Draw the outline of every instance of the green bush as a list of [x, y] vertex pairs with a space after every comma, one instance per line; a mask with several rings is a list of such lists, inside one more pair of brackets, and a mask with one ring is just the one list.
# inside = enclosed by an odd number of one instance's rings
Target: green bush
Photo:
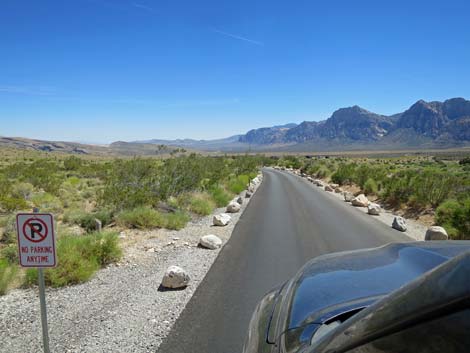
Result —
[[66, 211], [63, 215], [63, 219], [62, 219], [64, 223], [75, 224], [79, 225], [81, 221], [82, 218], [85, 217], [86, 213], [85, 211], [78, 209], [71, 209]]
[[0, 258], [7, 260], [9, 264], [18, 264], [19, 261], [18, 256], [18, 248], [17, 244], [11, 244], [1, 249], [0, 254]]
[[179, 229], [183, 228], [189, 220], [189, 217], [186, 213], [179, 211], [171, 213], [161, 213], [151, 208], [145, 207], [141, 207], [121, 212], [116, 216], [117, 223], [122, 226], [131, 228], [146, 229], [156, 228]]
[[11, 195], [16, 198], [20, 198], [26, 200], [30, 200], [34, 190], [34, 188], [32, 184], [24, 182], [20, 182], [20, 183], [13, 185]]
[[[58, 267], [45, 270], [45, 280], [47, 285], [54, 287], [60, 287], [68, 285], [81, 283], [90, 279], [99, 268], [108, 264], [119, 260], [122, 255], [122, 251], [119, 247], [117, 233], [94, 233], [83, 236], [64, 236], [60, 238], [57, 243], [57, 249]], [[24, 284], [28, 286], [37, 284], [37, 269], [27, 269]]]
[[144, 229], [155, 228], [162, 224], [162, 217], [160, 213], [153, 209], [148, 207], [139, 207], [131, 210], [126, 210], [121, 212], [116, 216], [116, 220], [118, 224], [125, 227], [134, 228]]
[[210, 194], [217, 207], [223, 207], [227, 205], [230, 200], [231, 200], [233, 195], [231, 195], [222, 188], [219, 186], [214, 186], [216, 187], [212, 187], [209, 191], [209, 195]]
[[80, 184], [81, 181], [80, 178], [76, 177], [77, 176], [72, 176], [67, 179], [67, 181], [71, 186], [76, 187]]
[[352, 182], [354, 178], [355, 168], [355, 164], [341, 164], [333, 175], [331, 176], [331, 180], [335, 183], [342, 185], [351, 183]]
[[175, 230], [179, 230], [185, 227], [188, 222], [190, 219], [189, 215], [183, 212], [179, 211], [172, 213], [161, 214], [162, 216], [163, 221], [160, 227]]
[[212, 212], [216, 205], [209, 194], [204, 192], [205, 193], [186, 193], [181, 195], [177, 198], [176, 203], [173, 199], [169, 199], [169, 205], [187, 210], [196, 214], [203, 215], [208, 215]]
[[83, 228], [88, 232], [91, 232], [96, 231], [96, 224], [95, 220], [97, 219], [101, 221], [103, 227], [111, 223], [111, 222], [113, 218], [113, 214], [109, 211], [105, 210], [101, 210], [96, 212], [85, 214], [80, 220], [80, 221], [79, 225]]
[[23, 210], [28, 208], [28, 204], [23, 198], [4, 196], [0, 198], [0, 207], [5, 210], [10, 212], [19, 210]]
[[1, 236], [0, 241], [1, 242], [5, 244], [13, 244], [17, 242], [16, 221], [16, 217], [14, 215], [6, 217], [4, 221], [3, 232]]
[[39, 208], [41, 212], [47, 212], [58, 213], [62, 211], [62, 205], [59, 199], [55, 196], [49, 193], [45, 192], [39, 192], [41, 193], [34, 194], [31, 199], [34, 205], [35, 206]]
[[388, 179], [385, 184], [383, 194], [384, 200], [392, 206], [396, 207], [408, 201], [413, 192], [412, 178], [414, 173], [409, 171], [404, 171], [398, 173], [391, 178]]
[[83, 228], [88, 232], [92, 232], [96, 231], [96, 227], [95, 218], [101, 221], [103, 227], [111, 223], [113, 216], [112, 212], [103, 209], [92, 213], [87, 213], [83, 211], [79, 210], [72, 210], [64, 213], [63, 221], [66, 223], [79, 225]]
[[446, 199], [447, 199], [452, 189], [452, 186], [456, 184], [457, 180], [448, 173], [433, 169], [429, 169], [419, 173], [413, 178], [412, 183], [414, 201], [424, 206], [429, 205], [436, 207]]
[[18, 268], [16, 264], [11, 264], [5, 259], [0, 259], [0, 295], [4, 295], [16, 277], [17, 272]]
[[235, 194], [238, 194], [242, 192], [248, 186], [249, 182], [249, 176], [247, 175], [241, 175], [235, 178], [234, 177], [230, 178], [230, 179], [227, 184], [227, 189], [231, 192]]
[[449, 200], [443, 203], [437, 208], [436, 215], [436, 223], [444, 227], [446, 230], [450, 238], [455, 239], [470, 239], [470, 197], [462, 202], [458, 202], [454, 200]]
[[331, 173], [331, 172], [327, 167], [323, 166], [319, 168], [315, 174], [316, 177], [322, 179], [327, 178]]
[[364, 183], [364, 192], [366, 195], [370, 195], [377, 194], [378, 192], [378, 188], [377, 184], [374, 179], [370, 178]]

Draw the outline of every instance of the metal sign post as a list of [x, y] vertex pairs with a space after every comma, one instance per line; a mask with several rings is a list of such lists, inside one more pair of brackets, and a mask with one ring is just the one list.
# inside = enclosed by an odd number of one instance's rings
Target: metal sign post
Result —
[[53, 216], [50, 214], [40, 214], [38, 209], [34, 207], [33, 212], [29, 214], [23, 213], [17, 214], [17, 230], [20, 265], [24, 267], [37, 268], [38, 274], [39, 294], [40, 302], [42, 333], [44, 353], [50, 353], [48, 329], [46, 300], [45, 295], [45, 285], [44, 272], [43, 268], [56, 267], [56, 252], [54, 228]]
[[47, 317], [47, 311], [45, 293], [45, 284], [43, 268], [38, 268], [39, 293], [41, 313], [41, 317], [42, 331], [43, 341], [44, 353], [50, 353], [49, 342], [48, 328]]

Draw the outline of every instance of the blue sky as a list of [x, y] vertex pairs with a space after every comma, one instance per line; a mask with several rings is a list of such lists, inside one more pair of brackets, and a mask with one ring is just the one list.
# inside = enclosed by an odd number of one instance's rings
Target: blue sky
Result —
[[1, 0], [0, 5], [0, 135], [62, 140], [101, 142], [155, 138], [217, 138], [244, 132], [252, 128], [290, 122], [326, 119], [337, 108], [356, 104], [378, 113], [389, 114], [404, 110], [418, 99], [439, 100], [458, 96], [470, 99], [470, 1], [443, 1], [350, 1], [201, 0], [197, 1], [109, 0]]

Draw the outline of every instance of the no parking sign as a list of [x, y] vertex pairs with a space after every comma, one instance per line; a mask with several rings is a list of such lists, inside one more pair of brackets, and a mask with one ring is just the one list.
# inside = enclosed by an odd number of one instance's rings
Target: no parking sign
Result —
[[21, 267], [34, 267], [39, 268], [56, 266], [56, 251], [53, 216], [49, 214], [32, 213], [32, 214], [21, 213], [17, 215], [17, 226], [18, 244], [20, 263]]

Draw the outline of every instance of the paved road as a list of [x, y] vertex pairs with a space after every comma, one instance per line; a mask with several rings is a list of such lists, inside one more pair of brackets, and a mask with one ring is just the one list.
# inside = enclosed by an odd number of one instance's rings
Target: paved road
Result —
[[410, 241], [407, 237], [365, 214], [356, 210], [349, 204], [334, 200], [330, 195], [297, 176], [266, 168], [264, 172], [264, 180], [237, 224], [229, 241], [219, 255], [216, 261], [175, 324], [171, 333], [160, 347], [158, 353], [241, 353], [248, 323], [255, 305], [266, 292], [294, 275], [303, 264], [313, 257], [331, 252], [379, 246], [394, 241]]

